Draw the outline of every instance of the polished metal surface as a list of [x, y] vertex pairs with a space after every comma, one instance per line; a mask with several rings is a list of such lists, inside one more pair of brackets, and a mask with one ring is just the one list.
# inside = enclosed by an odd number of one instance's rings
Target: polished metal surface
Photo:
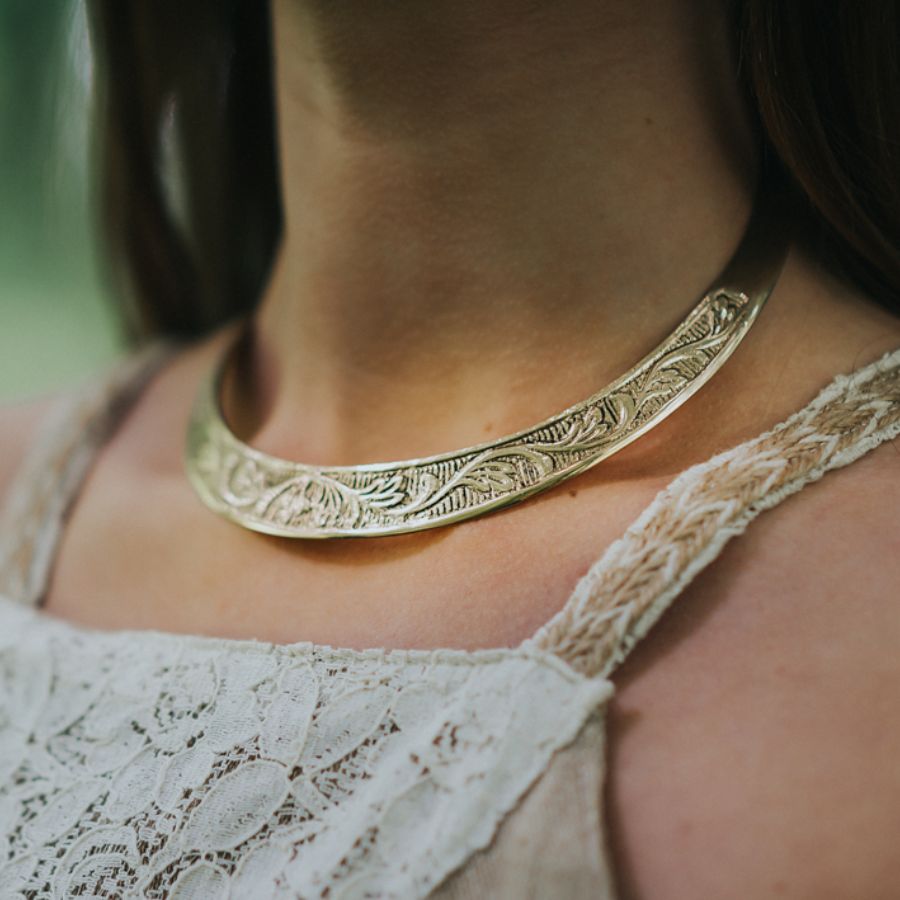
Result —
[[214, 511], [247, 528], [274, 535], [299, 538], [356, 537], [398, 534], [451, 524], [518, 502], [588, 469], [635, 440], [673, 412], [715, 374], [745, 337], [773, 289], [789, 243], [773, 202], [759, 199], [741, 245], [717, 284], [704, 295], [672, 333], [626, 373], [590, 397], [529, 428], [495, 440], [440, 455], [394, 462], [336, 467], [306, 465], [264, 454], [236, 438], [223, 419], [218, 400], [222, 369], [230, 354], [226, 352], [204, 383], [194, 407], [187, 435], [186, 464], [191, 482], [202, 500]]

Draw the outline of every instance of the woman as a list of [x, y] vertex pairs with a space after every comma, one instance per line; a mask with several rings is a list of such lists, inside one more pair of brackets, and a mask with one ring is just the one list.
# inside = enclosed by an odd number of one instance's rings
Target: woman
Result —
[[[109, 140], [105, 174], [121, 264], [130, 266], [137, 332], [192, 341], [155, 343], [85, 393], [3, 413], [0, 487], [6, 492], [2, 820], [8, 844], [0, 885], [28, 896], [212, 896], [887, 897], [896, 883], [898, 609], [896, 434], [900, 433], [900, 335], [894, 53], [898, 10], [746, 3], [523, 2], [332, 3], [274, 0], [271, 16], [276, 133], [267, 131], [267, 20], [257, 5], [96, 4], [94, 26], [105, 59]], [[524, 487], [502, 466], [472, 491], [471, 517], [437, 529], [408, 512], [411, 531], [343, 540], [289, 536], [293, 513], [268, 496], [269, 522], [247, 521], [279, 459], [339, 467], [433, 456], [526, 430], [615, 381], [655, 346], [684, 347], [671, 337], [712, 283], [763, 299], [691, 400], [688, 375], [669, 378], [666, 410], [633, 440], [594, 441], [575, 476]], [[294, 468], [291, 499], [353, 532], [360, 522], [308, 490], [310, 470]], [[225, 423], [191, 413], [208, 377], [218, 372]], [[628, 423], [635, 409], [626, 389], [603, 395]], [[786, 180], [791, 207], [754, 206]], [[202, 479], [236, 457], [218, 496]], [[181, 460], [189, 425], [205, 451]], [[487, 516], [482, 497], [523, 501]], [[382, 483], [379, 524], [396, 503]]]

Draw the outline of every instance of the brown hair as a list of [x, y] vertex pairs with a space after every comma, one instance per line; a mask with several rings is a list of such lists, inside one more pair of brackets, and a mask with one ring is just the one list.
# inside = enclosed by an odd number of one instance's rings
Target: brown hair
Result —
[[[156, 0], [152, 3], [124, 3], [119, 0], [94, 0], [91, 5], [91, 26], [100, 73], [97, 101], [101, 207], [111, 271], [125, 286], [114, 293], [125, 298], [127, 330], [132, 339], [159, 333], [187, 337], [198, 335], [253, 307], [268, 271], [281, 227], [274, 118], [268, 3], [255, 0]], [[176, 153], [180, 178], [172, 189], [172, 164], [165, 151]]]
[[[265, 0], [154, 0], [152, 5], [92, 0], [92, 26], [101, 72], [99, 149], [103, 175], [102, 205], [113, 271], [128, 282], [126, 323], [133, 338], [162, 333], [191, 338], [253, 308], [266, 278], [280, 234], [281, 218], [275, 140], [269, 7]], [[757, 116], [761, 156], [768, 169], [786, 177], [806, 214], [807, 233], [823, 263], [894, 312], [900, 313], [900, 56], [899, 3], [882, 0], [850, 4], [835, 0], [812, 3], [777, 0], [733, 0], [733, 37], [741, 80]], [[181, 180], [173, 193], [171, 165], [165, 158], [165, 147], [177, 146]]]

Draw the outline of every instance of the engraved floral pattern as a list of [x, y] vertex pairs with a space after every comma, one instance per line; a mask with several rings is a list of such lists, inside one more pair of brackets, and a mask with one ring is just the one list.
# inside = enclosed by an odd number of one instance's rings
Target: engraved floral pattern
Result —
[[530, 429], [496, 443], [427, 459], [352, 468], [307, 466], [273, 458], [245, 447], [228, 429], [216, 410], [214, 379], [195, 407], [188, 438], [188, 469], [195, 487], [209, 506], [251, 528], [291, 536], [388, 533], [443, 524], [511, 503], [597, 462], [668, 414], [720, 366], [750, 327], [762, 304], [737, 291], [719, 290], [706, 295], [672, 335], [624, 377], [587, 400]]

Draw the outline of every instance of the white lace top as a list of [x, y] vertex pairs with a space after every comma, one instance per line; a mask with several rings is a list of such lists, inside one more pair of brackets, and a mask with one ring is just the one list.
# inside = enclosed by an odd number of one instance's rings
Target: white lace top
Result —
[[761, 512], [796, 490], [900, 433], [900, 349], [828, 385], [812, 402], [779, 426], [680, 474], [590, 569], [558, 615], [515, 649], [479, 650], [344, 650], [308, 643], [281, 645], [150, 632], [98, 632], [51, 618], [39, 610], [60, 530], [92, 458], [167, 351], [156, 344], [66, 401], [50, 416], [6, 502], [0, 533], [0, 897], [339, 898], [493, 897], [612, 898], [615, 891], [602, 829], [603, 711], [614, 690], [609, 677], [622, 658], [686, 584]]

